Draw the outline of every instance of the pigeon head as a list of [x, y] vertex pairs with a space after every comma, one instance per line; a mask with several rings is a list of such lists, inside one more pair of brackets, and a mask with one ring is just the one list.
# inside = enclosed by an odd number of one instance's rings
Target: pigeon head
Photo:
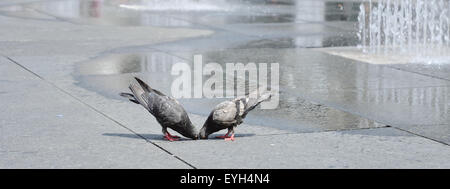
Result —
[[212, 124], [208, 124], [208, 122], [206, 122], [201, 129], [198, 135], [199, 139], [207, 139], [209, 135], [220, 130], [222, 129], [214, 126], [216, 125]]
[[185, 126], [183, 130], [179, 131], [178, 132], [184, 136], [192, 139], [195, 140], [199, 138], [198, 135], [198, 134], [197, 130], [196, 130], [194, 125], [189, 121], [188, 123], [185, 123], [190, 125], [186, 127]]
[[205, 124], [201, 129], [199, 133], [199, 139], [204, 139], [208, 138], [209, 134], [212, 134], [208, 132], [207, 133], [207, 128]]

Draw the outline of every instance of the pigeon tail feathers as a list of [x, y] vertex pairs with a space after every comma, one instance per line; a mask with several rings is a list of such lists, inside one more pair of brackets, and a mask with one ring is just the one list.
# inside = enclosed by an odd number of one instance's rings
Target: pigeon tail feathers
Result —
[[268, 100], [272, 97], [272, 94], [270, 93], [264, 93], [266, 94], [262, 94], [259, 98], [255, 99], [253, 97], [252, 99], [250, 95], [246, 97], [246, 107], [242, 116], [244, 119], [248, 112], [249, 112], [254, 109], [261, 103]]
[[144, 90], [149, 93], [152, 92], [153, 92], [161, 96], [166, 96], [166, 95], [159, 91], [150, 87], [150, 86], [140, 79], [136, 77], [134, 77], [135, 79]]
[[135, 98], [144, 108], [149, 109], [148, 105], [149, 105], [148, 101], [149, 97], [148, 93], [144, 91], [145, 90], [141, 87], [133, 83], [131, 84], [130, 84], [129, 88], [133, 94]]
[[128, 98], [128, 100], [134, 103], [139, 104], [139, 103], [136, 99], [133, 94], [127, 93], [121, 92], [123, 93], [118, 94], [123, 97]]

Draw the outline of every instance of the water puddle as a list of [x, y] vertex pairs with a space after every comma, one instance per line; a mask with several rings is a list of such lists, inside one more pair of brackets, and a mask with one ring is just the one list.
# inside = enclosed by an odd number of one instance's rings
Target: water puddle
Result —
[[[163, 53], [155, 52], [148, 53], [134, 54], [114, 54], [96, 58], [79, 64], [74, 74], [79, 86], [98, 93], [109, 98], [121, 100], [125, 100], [118, 95], [119, 92], [128, 91], [128, 86], [131, 81], [133, 76], [139, 76], [153, 87], [171, 96], [171, 88], [174, 82], [180, 75], [171, 75], [172, 67], [179, 62], [191, 65], [191, 73], [195, 74], [194, 65], [187, 60]], [[287, 93], [283, 92], [287, 84], [282, 82], [280, 87], [279, 104], [278, 108], [266, 110], [256, 109], [246, 118], [246, 123], [261, 125], [287, 130], [306, 132], [347, 129], [362, 128], [383, 127], [384, 125], [332, 108], [320, 104], [305, 100], [297, 96], [293, 96]], [[227, 99], [224, 98], [204, 98], [180, 98], [179, 100], [188, 112], [201, 115], [207, 116], [212, 109], [219, 103]], [[248, 87], [256, 84], [246, 79], [245, 85], [236, 87]], [[225, 85], [236, 80], [229, 81], [224, 74], [224, 79]], [[207, 80], [209, 77], [203, 75], [203, 81]], [[224, 65], [225, 62], [216, 62], [220, 65]], [[205, 56], [209, 57], [213, 54]], [[287, 79], [282, 78], [283, 81]]]

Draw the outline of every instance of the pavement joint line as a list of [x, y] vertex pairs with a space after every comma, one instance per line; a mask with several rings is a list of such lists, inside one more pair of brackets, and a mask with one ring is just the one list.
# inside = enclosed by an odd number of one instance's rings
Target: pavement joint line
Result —
[[[430, 88], [446, 88], [450, 87], [450, 82], [449, 85], [444, 85], [428, 86], [420, 86], [406, 87], [386, 88], [379, 88], [367, 89], [367, 91], [376, 91], [383, 90], [400, 89], [413, 89]], [[354, 88], [342, 88], [343, 90], [362, 89], [364, 89], [360, 87], [356, 87]], [[320, 89], [319, 87], [318, 89]]]
[[390, 65], [380, 65], [382, 66], [389, 67], [389, 68], [402, 71], [416, 74], [429, 77], [442, 80], [449, 81], [450, 81], [450, 79], [443, 78], [441, 77], [435, 76], [428, 74], [417, 72], [414, 71], [401, 69], [402, 68], [393, 67]]
[[0, 11], [0, 16], [1, 16], [9, 18], [14, 18], [18, 19], [31, 20], [43, 21], [54, 22], [59, 22], [59, 20], [55, 20], [42, 18], [30, 18], [22, 16], [10, 15], [9, 15], [3, 11]]
[[[445, 85], [427, 86], [421, 86], [403, 87], [397, 87], [391, 88], [393, 87], [381, 88], [372, 88], [354, 87], [347, 87], [331, 89], [327, 89], [330, 91], [340, 91], [344, 90], [351, 91], [361, 91], [362, 88], [364, 92], [365, 91], [376, 91], [385, 90], [404, 89], [412, 89], [431, 88], [446, 88], [450, 87], [450, 82], [449, 85]], [[309, 89], [312, 90], [322, 90], [327, 88], [321, 87], [313, 87]]]
[[189, 163], [178, 156], [175, 155], [166, 149], [152, 141], [137, 133], [111, 117], [92, 106], [84, 102], [80, 99], [74, 96], [68, 92], [48, 81], [44, 78], [32, 71], [22, 65], [16, 61], [7, 56], [3, 55], [1, 56], [3, 56], [15, 64], [34, 75], [35, 76], [47, 83], [51, 85], [60, 91], [71, 97], [81, 103], [110, 120], [129, 131], [134, 134], [145, 140], [147, 142], [152, 144], [163, 151], [182, 162], [190, 167], [194, 169], [198, 169], [195, 166]]
[[7, 56], [4, 56], [3, 54], [3, 56], [18, 66], [30, 73], [42, 80], [46, 81], [47, 82], [46, 80], [39, 75], [25, 67], [19, 63]]
[[427, 139], [438, 143], [442, 144], [446, 146], [450, 146], [450, 144], [434, 139], [429, 137], [425, 136], [415, 133], [412, 132], [401, 128], [390, 126], [393, 127], [395, 129], [405, 132], [409, 133], [413, 135]]
[[38, 10], [40, 9], [32, 8], [28, 8], [32, 10], [33, 10], [38, 13], [48, 16], [52, 17], [59, 21], [68, 23], [76, 25], [85, 25], [81, 23], [77, 23], [72, 21], [71, 20], [60, 17], [57, 16], [44, 11]]

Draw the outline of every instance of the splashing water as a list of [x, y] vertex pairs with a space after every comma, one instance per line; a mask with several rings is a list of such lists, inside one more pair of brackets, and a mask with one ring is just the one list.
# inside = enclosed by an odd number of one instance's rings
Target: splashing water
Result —
[[359, 31], [358, 36], [361, 42], [359, 47], [366, 53], [390, 55], [395, 55], [399, 54], [413, 56], [419, 61], [434, 62], [436, 59], [439, 62], [450, 62], [450, 5], [449, 0], [382, 0], [374, 1], [370, 0], [361, 3], [358, 19], [359, 23]]

